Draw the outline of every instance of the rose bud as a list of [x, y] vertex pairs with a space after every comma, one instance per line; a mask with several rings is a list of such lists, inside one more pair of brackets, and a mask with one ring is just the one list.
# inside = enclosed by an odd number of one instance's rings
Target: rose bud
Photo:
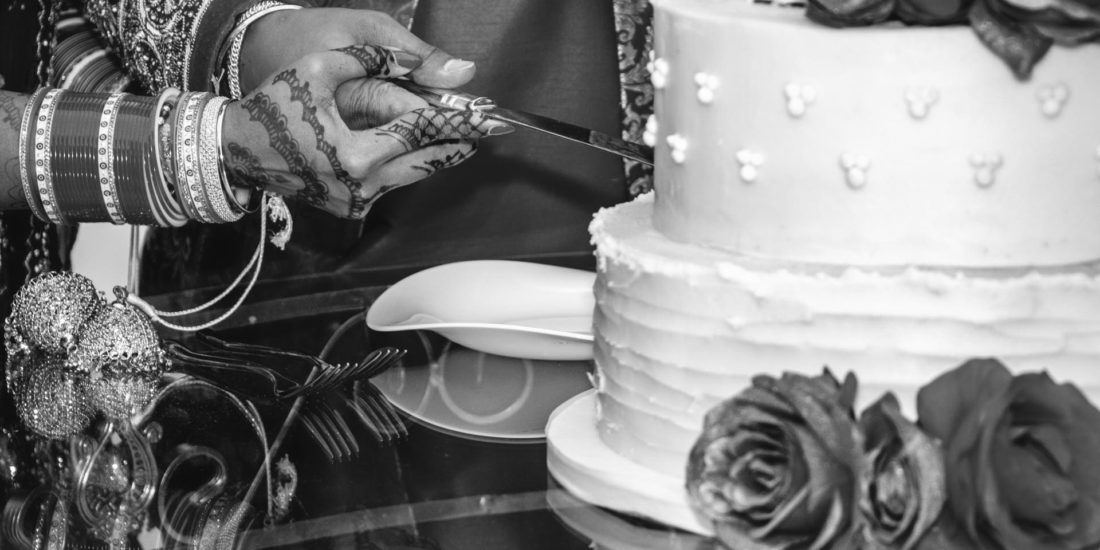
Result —
[[941, 451], [937, 442], [930, 438], [902, 415], [896, 398], [892, 393], [886, 395], [862, 413], [860, 420], [864, 441], [864, 459], [860, 479], [859, 506], [864, 518], [864, 535], [867, 548], [905, 550], [915, 548], [939, 517], [946, 496], [944, 465]]
[[840, 28], [873, 25], [887, 20], [891, 15], [894, 9], [894, 0], [809, 0], [806, 10], [806, 16], [813, 21], [827, 26]]
[[1055, 384], [1045, 372], [1014, 376], [996, 359], [973, 360], [937, 378], [918, 393], [919, 425], [931, 436], [942, 440], [949, 498], [943, 515], [976, 547], [1036, 550], [1096, 548], [1100, 543], [1100, 478], [1096, 469], [1100, 459], [1100, 413], [1073, 384]]
[[751, 387], [707, 412], [703, 433], [692, 448], [687, 469], [687, 487], [692, 503], [713, 521], [716, 534], [728, 547], [761, 549], [796, 548], [848, 548], [854, 540], [854, 505], [860, 446], [852, 410], [857, 381], [850, 374], [842, 387], [829, 371], [815, 378], [785, 373], [779, 380], [765, 375], [754, 378]]
[[921, 25], [940, 25], [957, 24], [965, 22], [973, 0], [897, 0], [895, 12], [899, 19], [908, 24]]

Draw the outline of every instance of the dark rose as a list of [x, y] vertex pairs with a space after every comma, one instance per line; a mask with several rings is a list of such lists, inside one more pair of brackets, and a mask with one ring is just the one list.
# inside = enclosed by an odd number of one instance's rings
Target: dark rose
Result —
[[1074, 385], [1054, 383], [1045, 372], [1014, 376], [997, 360], [973, 360], [941, 376], [920, 391], [918, 398], [919, 425], [930, 435], [942, 441], [947, 475], [948, 502], [942, 518], [954, 524], [952, 529], [971, 541], [970, 546], [1026, 550], [1095, 548], [1100, 540], [1100, 413]]
[[[939, 517], [946, 495], [944, 465], [940, 445], [902, 415], [894, 394], [887, 394], [861, 414], [860, 425], [864, 440], [864, 459], [860, 479], [859, 507], [864, 519], [863, 533], [865, 549], [907, 550], [917, 547]], [[943, 548], [942, 544], [925, 548]]]
[[849, 548], [853, 540], [855, 499], [860, 446], [852, 408], [856, 391], [856, 380], [850, 374], [842, 385], [828, 371], [815, 378], [786, 373], [778, 380], [767, 375], [754, 378], [751, 387], [707, 412], [703, 432], [692, 449], [687, 468], [687, 489], [694, 505], [714, 521], [715, 532], [730, 549], [758, 549]]
[[806, 10], [807, 17], [817, 23], [832, 27], [851, 27], [872, 25], [886, 21], [891, 15], [894, 9], [894, 0], [809, 0]]
[[1075, 45], [1095, 41], [1100, 37], [1100, 3], [1090, 0], [999, 0], [993, 5], [1002, 7], [999, 11], [1007, 17], [1022, 21], [1034, 28], [1037, 33], [1061, 45]]
[[1017, 76], [1022, 79], [1028, 78], [1034, 65], [1046, 54], [1052, 44], [1076, 45], [1100, 40], [1100, 4], [1093, 0], [976, 0], [969, 13], [969, 19], [980, 39], [1009, 65]]
[[908, 24], [923, 25], [943, 25], [963, 23], [967, 21], [967, 15], [973, 0], [898, 0], [894, 12], [900, 20]]
[[1052, 40], [1039, 34], [1033, 27], [1004, 13], [1005, 4], [999, 0], [976, 0], [970, 9], [969, 18], [973, 29], [983, 43], [1005, 62], [1017, 77], [1022, 80], [1029, 78], [1032, 70], [1052, 46]]

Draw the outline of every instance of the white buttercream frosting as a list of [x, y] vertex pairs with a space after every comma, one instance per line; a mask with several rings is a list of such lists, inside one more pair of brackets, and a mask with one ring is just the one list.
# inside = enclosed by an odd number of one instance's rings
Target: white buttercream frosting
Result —
[[1058, 380], [1071, 380], [1092, 396], [1100, 393], [1100, 265], [1084, 264], [1068, 268], [953, 269], [912, 267], [871, 269], [760, 260], [710, 248], [679, 243], [666, 238], [652, 226], [652, 213], [661, 203], [651, 194], [630, 203], [599, 211], [590, 227], [601, 266], [596, 285], [596, 359], [600, 374], [600, 431], [609, 447], [642, 464], [668, 473], [682, 467], [707, 409], [744, 388], [753, 374], [795, 371], [814, 375], [826, 366], [839, 373], [854, 372], [862, 382], [861, 402], [866, 405], [888, 390], [900, 395], [905, 411], [914, 412], [916, 389], [941, 373], [976, 356], [997, 356], [1016, 370], [1047, 370]]

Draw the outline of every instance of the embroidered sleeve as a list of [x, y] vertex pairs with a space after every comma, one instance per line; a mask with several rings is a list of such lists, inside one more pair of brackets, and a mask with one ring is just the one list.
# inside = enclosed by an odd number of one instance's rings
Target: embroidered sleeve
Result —
[[[217, 69], [216, 53], [238, 17], [259, 0], [85, 0], [85, 14], [96, 26], [102, 36], [122, 60], [126, 70], [149, 90], [159, 90], [169, 86], [185, 90], [210, 90], [210, 77]], [[288, 3], [303, 4], [305, 0], [289, 0]]]

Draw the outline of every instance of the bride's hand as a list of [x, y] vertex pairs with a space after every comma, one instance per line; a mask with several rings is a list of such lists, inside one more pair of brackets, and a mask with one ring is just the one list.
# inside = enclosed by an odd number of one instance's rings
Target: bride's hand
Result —
[[[409, 74], [410, 79], [425, 86], [443, 88], [457, 88], [469, 82], [476, 70], [473, 62], [457, 59], [420, 39], [386, 13], [365, 9], [307, 8], [275, 12], [263, 17], [247, 29], [241, 54], [240, 71], [241, 89], [246, 93], [277, 69], [311, 53], [326, 51], [356, 44], [373, 44], [402, 50], [420, 57], [424, 62]], [[419, 99], [405, 90], [378, 80], [362, 80], [339, 89], [336, 95], [340, 112], [351, 127], [368, 127], [396, 118], [397, 114], [423, 106]], [[359, 101], [364, 97], [372, 98], [369, 104]]]
[[[487, 118], [474, 111], [419, 107], [376, 127], [352, 130], [337, 111], [335, 93], [342, 85], [350, 84], [351, 89], [362, 89], [357, 83], [406, 75], [422, 64], [419, 56], [369, 45], [358, 45], [308, 55], [267, 79], [257, 90], [229, 106], [225, 114], [223, 152], [227, 169], [233, 182], [296, 197], [312, 205], [342, 217], [361, 218], [384, 192], [425, 178], [440, 169], [460, 163], [475, 153], [478, 138], [512, 132], [511, 126]], [[373, 98], [356, 94], [353, 100], [367, 102]]]

